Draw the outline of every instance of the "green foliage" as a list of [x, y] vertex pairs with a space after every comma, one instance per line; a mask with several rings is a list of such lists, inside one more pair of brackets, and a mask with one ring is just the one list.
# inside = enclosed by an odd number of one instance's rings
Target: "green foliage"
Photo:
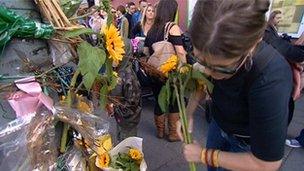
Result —
[[113, 157], [114, 159], [115, 160], [111, 163], [111, 167], [113, 167], [115, 169], [122, 169], [124, 171], [139, 171], [139, 166], [136, 162], [136, 161], [131, 158], [128, 154], [123, 153], [119, 153], [118, 155]]
[[104, 11], [106, 11], [108, 15], [107, 20], [107, 25], [109, 26], [113, 21], [113, 16], [111, 12], [111, 4], [110, 0], [102, 0], [101, 3], [101, 5]]
[[108, 86], [107, 85], [103, 85], [103, 86], [100, 90], [100, 105], [101, 109], [104, 109], [107, 103], [108, 88]]
[[72, 31], [67, 31], [64, 36], [66, 38], [74, 37], [78, 36], [82, 34], [93, 34], [95, 33], [92, 29], [88, 28], [79, 28], [81, 29], [70, 30]]
[[169, 104], [167, 100], [169, 95], [168, 95], [167, 91], [168, 92], [166, 85], [165, 87], [164, 85], [161, 89], [161, 90], [158, 97], [158, 103], [160, 107], [163, 112], [167, 112], [169, 107]]
[[205, 74], [201, 73], [201, 72], [196, 70], [192, 70], [192, 78], [197, 80], [201, 80], [207, 87], [209, 92], [212, 92], [213, 91], [213, 87], [214, 87], [212, 83], [206, 78]]
[[97, 47], [93, 47], [93, 46], [86, 42], [83, 42], [78, 46], [77, 51], [79, 57], [79, 61], [78, 68], [82, 74], [83, 78], [84, 85], [88, 91], [90, 90], [95, 80], [98, 75], [99, 70], [105, 62], [106, 58], [106, 54], [104, 50]]
[[82, 1], [83, 0], [60, 0], [60, 5], [67, 17], [70, 17], [74, 15], [78, 9]]
[[177, 94], [172, 90], [174, 90], [172, 87], [175, 83], [177, 87], [179, 87], [178, 91], [180, 94], [178, 96], [186, 96], [180, 98], [184, 98], [188, 96], [193, 92], [197, 90], [200, 85], [198, 85], [198, 81], [199, 81], [206, 85], [210, 93], [213, 89], [213, 84], [208, 80], [204, 74], [199, 71], [194, 70], [188, 65], [184, 65], [189, 67], [189, 71], [184, 73], [181, 73], [177, 71], [174, 71], [169, 74], [169, 77], [166, 83], [162, 88], [158, 97], [158, 103], [160, 107], [163, 112], [167, 112], [170, 104], [175, 104], [177, 100]]

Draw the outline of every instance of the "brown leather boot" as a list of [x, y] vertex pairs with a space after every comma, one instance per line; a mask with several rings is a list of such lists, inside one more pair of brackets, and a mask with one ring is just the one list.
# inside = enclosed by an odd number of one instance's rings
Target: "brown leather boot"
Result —
[[172, 113], [168, 114], [168, 122], [169, 134], [168, 139], [171, 143], [172, 142], [180, 141], [180, 139], [177, 134], [176, 130], [177, 128], [176, 123], [179, 119], [179, 114], [177, 113]]
[[165, 132], [165, 116], [164, 114], [159, 116], [155, 115], [154, 114], [154, 119], [157, 130], [157, 137], [160, 138], [164, 138]]

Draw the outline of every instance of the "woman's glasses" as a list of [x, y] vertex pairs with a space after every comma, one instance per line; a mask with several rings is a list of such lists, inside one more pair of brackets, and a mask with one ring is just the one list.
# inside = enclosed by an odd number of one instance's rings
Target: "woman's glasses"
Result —
[[201, 65], [211, 70], [219, 73], [233, 75], [240, 69], [247, 59], [249, 55], [245, 56], [244, 56], [240, 58], [237, 62], [237, 63], [236, 67], [232, 68], [221, 67], [219, 66], [214, 66], [209, 64], [204, 61], [202, 61], [197, 58], [196, 59], [197, 62]]

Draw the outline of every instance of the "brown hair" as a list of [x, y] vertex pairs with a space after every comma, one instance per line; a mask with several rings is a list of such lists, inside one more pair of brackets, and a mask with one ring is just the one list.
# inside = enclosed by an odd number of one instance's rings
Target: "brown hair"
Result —
[[147, 20], [146, 18], [146, 14], [148, 10], [148, 8], [153, 8], [151, 9], [155, 10], [154, 6], [152, 4], [148, 4], [144, 9], [142, 13], [141, 25], [143, 29], [144, 27], [144, 26]]
[[123, 5], [119, 5], [117, 8], [117, 11], [119, 11], [124, 15], [126, 12], [126, 10], [124, 6]]
[[276, 15], [281, 14], [283, 13], [279, 10], [276, 10], [274, 11], [270, 14], [269, 19], [267, 24], [271, 26], [275, 25], [274, 24], [273, 21], [276, 16]]
[[178, 7], [178, 2], [177, 4], [176, 0], [161, 0], [157, 3], [157, 7], [155, 10], [155, 18], [154, 23], [152, 27], [149, 32], [150, 35], [150, 33], [157, 36], [154, 37], [160, 37], [158, 36], [162, 33], [167, 22], [174, 22], [176, 13], [177, 13]]
[[265, 14], [268, 10], [269, 2], [268, 0], [198, 0], [195, 7], [189, 31], [191, 36], [194, 47], [204, 55], [222, 58], [234, 58], [239, 57], [250, 51], [262, 36], [264, 32], [266, 22], [265, 19]]

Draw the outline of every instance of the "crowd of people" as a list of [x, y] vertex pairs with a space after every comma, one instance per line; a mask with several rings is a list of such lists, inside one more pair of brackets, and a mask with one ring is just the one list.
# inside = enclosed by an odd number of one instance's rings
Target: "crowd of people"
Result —
[[[156, 4], [152, 4], [145, 0], [141, 0], [136, 4], [132, 2], [113, 7], [111, 12], [115, 16], [113, 22], [118, 29], [126, 45], [126, 51], [125, 60], [131, 63], [129, 69], [119, 68], [119, 74], [123, 80], [117, 94], [124, 97], [125, 108], [119, 108], [112, 105], [108, 111], [114, 115], [118, 124], [118, 139], [121, 140], [129, 136], [136, 136], [142, 106], [140, 95], [141, 87], [149, 85], [155, 98], [154, 119], [158, 138], [166, 138], [171, 142], [182, 140], [179, 121], [178, 108], [176, 104], [170, 104], [168, 114], [161, 111], [157, 99], [164, 82], [157, 77], [147, 74], [140, 66], [134, 67], [134, 60], [135, 53], [142, 52], [135, 57], [148, 57], [154, 54], [156, 43], [166, 40], [172, 44], [180, 64], [190, 63], [207, 75], [214, 85], [213, 91], [210, 95], [211, 100], [210, 109], [210, 121], [207, 139], [207, 144], [204, 149], [198, 142], [184, 146], [183, 154], [187, 161], [202, 163], [208, 166], [208, 170], [278, 170], [282, 162], [285, 144], [292, 147], [304, 147], [304, 129], [296, 139], [286, 139], [288, 126], [292, 119], [294, 108], [294, 103], [300, 96], [303, 85], [301, 84], [302, 64], [304, 60], [304, 34], [296, 41], [278, 34], [281, 11], [272, 11], [267, 23], [266, 16], [270, 4], [268, 0], [198, 0], [195, 6], [189, 29], [182, 31], [178, 25], [174, 23], [178, 9], [178, 3], [174, 0], [161, 0]], [[187, 113], [189, 118], [190, 132], [193, 132], [193, 114], [197, 105], [205, 97], [203, 92], [193, 92], [188, 101]], [[135, 38], [142, 43], [142, 47], [137, 47], [137, 51], [132, 50], [132, 42]], [[186, 32], [190, 35], [191, 49], [186, 41]], [[90, 27], [99, 29], [101, 28], [91, 23]], [[164, 132], [168, 124], [168, 135]], [[148, 79], [149, 83], [144, 85]]]

